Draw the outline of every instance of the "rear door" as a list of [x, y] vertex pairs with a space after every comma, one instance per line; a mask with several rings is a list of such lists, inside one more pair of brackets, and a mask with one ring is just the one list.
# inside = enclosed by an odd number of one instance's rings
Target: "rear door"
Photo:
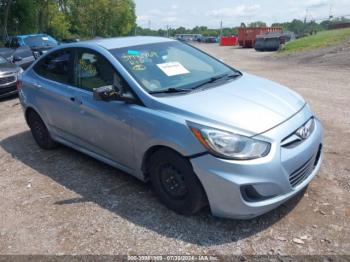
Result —
[[79, 111], [78, 124], [80, 130], [79, 134], [85, 145], [89, 150], [105, 157], [125, 167], [132, 167], [133, 157], [132, 128], [131, 127], [132, 119], [133, 105], [118, 101], [97, 101], [93, 99], [93, 89], [103, 86], [108, 86], [113, 85], [119, 88], [128, 88], [126, 83], [107, 59], [100, 54], [90, 49], [80, 49], [76, 55], [75, 65], [74, 69], [76, 86], [79, 90], [76, 97], [79, 105]]
[[79, 108], [75, 97], [76, 89], [73, 85], [73, 69], [74, 53], [72, 49], [61, 49], [45, 57], [35, 65], [34, 70], [37, 75], [32, 84], [36, 94], [35, 99], [40, 111], [45, 114], [46, 122], [53, 134], [59, 137], [77, 144], [79, 135], [78, 124], [76, 120], [79, 116]]

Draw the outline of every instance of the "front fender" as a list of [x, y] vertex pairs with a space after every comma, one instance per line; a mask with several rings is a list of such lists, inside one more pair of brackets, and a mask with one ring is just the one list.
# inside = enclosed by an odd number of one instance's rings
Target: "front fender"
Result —
[[144, 156], [149, 149], [155, 146], [164, 146], [172, 149], [184, 156], [190, 156], [207, 151], [194, 136], [188, 127], [185, 120], [182, 117], [172, 113], [159, 110], [150, 109], [145, 107], [135, 106], [134, 109], [135, 111], [133, 115], [134, 117], [132, 122], [134, 151], [136, 164], [135, 166], [138, 176], [142, 177], [142, 165]]

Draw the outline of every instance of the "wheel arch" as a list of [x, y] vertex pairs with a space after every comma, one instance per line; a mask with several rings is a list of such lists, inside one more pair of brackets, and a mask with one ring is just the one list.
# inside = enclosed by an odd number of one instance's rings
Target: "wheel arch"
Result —
[[24, 114], [27, 125], [29, 125], [28, 118], [29, 111], [30, 112], [34, 112], [36, 113], [42, 118], [40, 114], [39, 115], [38, 111], [33, 108], [34, 107], [29, 106], [27, 108], [26, 106], [25, 112]]
[[47, 128], [48, 128], [47, 124], [45, 120], [45, 118], [34, 106], [30, 105], [29, 105], [25, 108], [24, 113], [25, 119], [28, 126], [29, 126], [28, 117], [29, 112], [34, 112], [39, 115], [39, 116], [42, 120]]
[[149, 168], [150, 160], [153, 154], [159, 150], [162, 149], [167, 149], [173, 151], [178, 154], [184, 157], [183, 155], [176, 150], [168, 146], [162, 145], [154, 145], [147, 149], [143, 156], [142, 161], [141, 168], [144, 175], [144, 180], [147, 181], [149, 180]]
[[[148, 181], [149, 177], [149, 168], [150, 160], [153, 154], [162, 149], [167, 149], [174, 152], [184, 158], [187, 159], [193, 170], [193, 167], [191, 161], [188, 159], [192, 156], [187, 156], [175, 148], [172, 147], [168, 145], [164, 145], [158, 144], [159, 145], [154, 145], [148, 148], [143, 155], [142, 161], [141, 164], [141, 169], [144, 177], [143, 179], [144, 181]], [[199, 178], [197, 175], [196, 176]]]

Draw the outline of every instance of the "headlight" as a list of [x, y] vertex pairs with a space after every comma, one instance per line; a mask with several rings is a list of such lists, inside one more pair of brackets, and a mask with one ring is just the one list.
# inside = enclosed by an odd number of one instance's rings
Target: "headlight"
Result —
[[206, 148], [214, 155], [218, 157], [227, 159], [244, 160], [254, 159], [259, 158], [265, 156], [269, 153], [271, 147], [270, 143], [254, 139], [244, 136], [220, 130], [208, 127], [188, 124], [191, 130], [195, 136], [202, 144]]
[[17, 73], [19, 77], [24, 71], [20, 66], [18, 73]]

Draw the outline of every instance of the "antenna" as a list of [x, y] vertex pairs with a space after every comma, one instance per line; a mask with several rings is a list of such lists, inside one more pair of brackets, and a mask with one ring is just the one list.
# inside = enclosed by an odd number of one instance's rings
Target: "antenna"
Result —
[[220, 38], [222, 36], [223, 32], [223, 23], [221, 19], [220, 28]]

